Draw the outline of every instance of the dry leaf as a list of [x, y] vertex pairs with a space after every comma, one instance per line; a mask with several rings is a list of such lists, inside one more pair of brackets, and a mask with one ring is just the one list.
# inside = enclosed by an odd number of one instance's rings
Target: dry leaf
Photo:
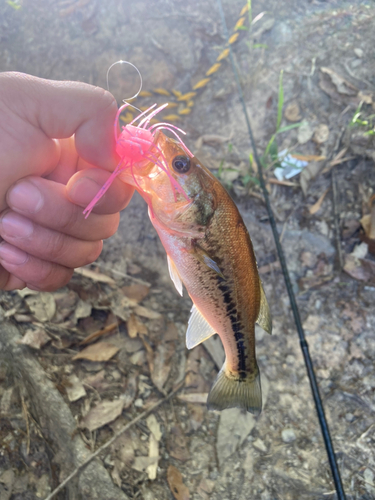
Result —
[[375, 262], [367, 259], [358, 259], [351, 255], [347, 255], [345, 260], [344, 271], [352, 277], [357, 280], [373, 284], [375, 283]]
[[299, 144], [304, 144], [308, 142], [312, 137], [314, 132], [312, 127], [311, 126], [308, 122], [304, 121], [300, 127], [298, 129], [298, 134], [297, 139]]
[[76, 268], [74, 271], [75, 273], [90, 279], [96, 282], [100, 282], [109, 284], [114, 285], [116, 284], [115, 280], [108, 276], [104, 274], [93, 271], [91, 269], [84, 267], [79, 267], [81, 268]]
[[358, 90], [357, 88], [337, 73], [329, 68], [325, 67], [321, 67], [321, 72], [327, 74], [330, 78], [332, 82], [335, 86], [338, 92], [341, 94], [352, 96], [357, 94]]
[[318, 175], [321, 170], [323, 166], [321, 163], [317, 162], [312, 162], [307, 165], [308, 166], [302, 170], [300, 177], [300, 181], [301, 187], [305, 196], [306, 196], [310, 182], [313, 179]]
[[21, 290], [16, 290], [17, 294], [23, 298], [32, 295], [37, 295], [39, 292], [30, 289], [26, 287], [27, 288], [25, 288]]
[[198, 430], [201, 426], [204, 420], [205, 416], [207, 412], [207, 409], [203, 406], [195, 404], [189, 404], [188, 408], [188, 412], [190, 419], [190, 423], [191, 427], [194, 431]]
[[153, 363], [153, 369], [150, 368], [151, 374], [151, 378], [156, 387], [163, 393], [163, 388], [169, 376], [171, 370], [172, 362], [172, 357], [175, 352], [175, 346], [173, 342], [166, 342], [164, 343], [160, 343], [157, 347], [156, 352], [154, 352]]
[[293, 122], [297, 122], [301, 120], [301, 118], [300, 109], [298, 104], [295, 100], [286, 106], [284, 114], [286, 119], [289, 121]]
[[145, 472], [148, 467], [153, 466], [151, 465], [157, 464], [159, 457], [140, 456], [136, 456], [134, 460], [132, 467], [133, 469], [138, 471], [139, 472]]
[[139, 315], [148, 319], [159, 319], [162, 315], [158, 312], [147, 308], [143, 306], [137, 306], [135, 309], [135, 313]]
[[318, 144], [321, 144], [327, 141], [329, 137], [329, 129], [327, 125], [325, 124], [319, 124], [316, 128], [314, 132], [313, 140]]
[[342, 232], [342, 238], [345, 240], [350, 238], [359, 230], [360, 226], [360, 222], [358, 220], [352, 219], [348, 219], [350, 220], [344, 220]]
[[136, 302], [140, 302], [148, 295], [150, 288], [151, 287], [141, 284], [132, 284], [134, 285], [126, 286], [122, 287], [121, 289], [125, 295], [129, 298], [138, 301]]
[[45, 322], [50, 321], [53, 317], [56, 311], [56, 305], [54, 297], [51, 293], [45, 292], [41, 292], [36, 295], [29, 296], [25, 300], [32, 313], [37, 320], [41, 322]]
[[39, 349], [52, 339], [48, 336], [43, 329], [39, 329], [33, 330], [29, 329], [18, 343], [26, 345], [35, 349]]
[[124, 409], [126, 409], [131, 406], [134, 400], [137, 393], [138, 387], [138, 378], [135, 374], [131, 374], [128, 376], [126, 389], [123, 395], [124, 403]]
[[102, 361], [107, 361], [113, 357], [119, 350], [119, 348], [110, 343], [106, 342], [100, 342], [89, 346], [78, 353], [71, 359], [75, 360], [82, 359], [99, 362]]
[[211, 494], [214, 488], [215, 484], [215, 482], [209, 479], [203, 478], [200, 482], [197, 489], [197, 493], [201, 496], [202, 499], [207, 500], [210, 498], [210, 494]]
[[177, 468], [171, 465], [167, 469], [167, 480], [170, 488], [176, 500], [189, 500], [190, 496], [189, 494], [189, 490], [185, 484], [183, 483], [183, 479], [181, 474]]
[[76, 307], [74, 315], [77, 320], [80, 319], [89, 317], [91, 314], [92, 308], [91, 304], [80, 299]]
[[372, 94], [368, 94], [363, 91], [359, 91], [358, 93], [358, 97], [360, 101], [364, 102], [366, 104], [372, 104], [373, 102], [373, 96]]
[[136, 314], [131, 314], [128, 320], [127, 321], [127, 326], [128, 334], [130, 338], [135, 338], [138, 334], [143, 335], [147, 335], [148, 331], [146, 325], [143, 324], [135, 315]]
[[366, 235], [369, 235], [371, 228], [371, 215], [369, 214], [365, 214], [360, 220], [360, 224], [363, 228], [365, 232]]
[[168, 437], [168, 449], [170, 456], [178, 460], [183, 461], [189, 460], [190, 456], [187, 444], [187, 440], [185, 434], [182, 429], [179, 425], [176, 425], [171, 428], [170, 433]]
[[12, 494], [15, 483], [17, 479], [14, 472], [11, 468], [8, 469], [1, 473], [0, 478], [0, 500], [8, 500], [13, 496]]
[[206, 404], [207, 402], [208, 393], [188, 393], [186, 394], [181, 394], [176, 397], [182, 402], [191, 403]]
[[178, 330], [176, 325], [174, 323], [170, 322], [167, 324], [167, 328], [163, 336], [163, 340], [165, 341], [169, 341], [178, 340], [179, 338]]
[[98, 338], [111, 332], [115, 329], [118, 328], [118, 322], [115, 322], [99, 330], [94, 332], [89, 335], [82, 341], [81, 341], [79, 345], [85, 345], [90, 343]]
[[324, 192], [319, 198], [316, 203], [309, 207], [309, 213], [313, 215], [317, 213], [321, 207], [325, 197], [327, 194], [330, 188], [327, 188]]
[[321, 161], [326, 159], [326, 156], [322, 155], [305, 155], [294, 153], [292, 153], [291, 156], [296, 159], [303, 161], [308, 161], [306, 162], [315, 161]]
[[113, 294], [111, 298], [111, 309], [113, 314], [124, 321], [127, 321], [131, 314], [131, 310], [137, 303], [137, 301], [130, 299], [121, 292], [119, 291]]
[[73, 402], [78, 400], [83, 397], [86, 396], [86, 392], [81, 381], [79, 379], [76, 374], [73, 374], [68, 377], [66, 382], [64, 385], [69, 401]]
[[87, 428], [91, 432], [113, 421], [121, 415], [124, 405], [124, 399], [116, 399], [118, 400], [110, 401], [106, 400], [101, 402], [95, 407], [91, 409], [88, 413], [82, 420], [80, 424], [80, 428]]

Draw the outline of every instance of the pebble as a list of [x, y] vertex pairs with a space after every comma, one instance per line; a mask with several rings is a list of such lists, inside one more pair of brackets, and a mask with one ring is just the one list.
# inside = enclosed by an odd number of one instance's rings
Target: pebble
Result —
[[143, 407], [144, 403], [142, 399], [139, 398], [135, 400], [134, 405], [135, 407], [139, 408]]
[[362, 58], [364, 54], [363, 50], [359, 48], [355, 48], [354, 51], [355, 55], [359, 58]]
[[296, 435], [293, 429], [289, 428], [285, 428], [281, 433], [283, 442], [288, 443], [292, 442], [296, 440]]
[[267, 452], [267, 448], [263, 441], [261, 439], [257, 439], [253, 442], [253, 446], [258, 450], [263, 452]]

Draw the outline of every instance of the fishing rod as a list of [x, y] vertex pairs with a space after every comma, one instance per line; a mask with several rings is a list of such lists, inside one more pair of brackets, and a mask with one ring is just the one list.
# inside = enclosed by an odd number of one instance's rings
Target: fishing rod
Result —
[[265, 183], [262, 170], [262, 163], [259, 158], [246, 106], [238, 72], [234, 60], [232, 49], [228, 42], [229, 36], [222, 4], [222, 0], [217, 0], [217, 2], [222, 22], [225, 38], [229, 48], [229, 55], [233, 72], [249, 135], [253, 151], [255, 161], [258, 166], [258, 172], [261, 188], [263, 193], [276, 247], [284, 278], [297, 330], [309, 380], [318, 418], [326, 449], [334, 482], [338, 500], [344, 500], [346, 499], [329, 429], [322, 402], [311, 357], [303, 328], [299, 311], [290, 278], [283, 250], [281, 244], [276, 224]]

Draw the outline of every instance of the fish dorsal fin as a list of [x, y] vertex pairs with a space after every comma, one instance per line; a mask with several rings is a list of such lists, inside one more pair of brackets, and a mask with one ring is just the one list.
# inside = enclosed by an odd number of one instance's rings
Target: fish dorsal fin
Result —
[[215, 331], [209, 324], [196, 307], [197, 306], [193, 305], [188, 323], [188, 327], [186, 335], [186, 343], [188, 350], [193, 348], [210, 337], [216, 333]]
[[176, 266], [173, 260], [167, 255], [169, 273], [172, 280], [174, 284], [176, 289], [181, 296], [183, 295], [183, 285], [179, 274]]
[[260, 308], [257, 320], [256, 319], [257, 324], [263, 328], [267, 333], [272, 334], [272, 319], [269, 307], [263, 288], [261, 281], [260, 283]]
[[210, 257], [206, 251], [202, 249], [199, 245], [195, 244], [194, 246], [194, 250], [195, 254], [199, 260], [199, 261], [203, 263], [212, 270], [214, 271], [220, 276], [224, 279], [226, 279], [225, 278], [215, 260]]

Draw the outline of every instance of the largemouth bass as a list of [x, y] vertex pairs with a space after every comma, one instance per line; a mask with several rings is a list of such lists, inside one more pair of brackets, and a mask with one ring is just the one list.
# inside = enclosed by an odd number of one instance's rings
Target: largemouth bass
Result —
[[235, 203], [215, 176], [199, 162], [181, 141], [167, 137], [160, 129], [165, 128], [175, 133], [169, 124], [160, 124], [149, 127], [148, 123], [159, 110], [155, 110], [144, 117], [138, 127], [131, 125], [125, 126], [119, 138], [116, 131], [117, 150], [121, 157], [121, 162], [109, 180], [85, 211], [89, 213], [95, 203], [108, 188], [114, 177], [118, 175], [125, 182], [134, 186], [148, 204], [150, 219], [159, 236], [167, 254], [170, 276], [178, 292], [182, 295], [184, 285], [194, 304], [188, 324], [186, 339], [187, 348], [191, 349], [215, 334], [219, 334], [224, 347], [226, 358], [208, 396], [208, 409], [221, 410], [232, 407], [238, 407], [257, 415], [261, 412], [262, 404], [260, 376], [255, 353], [255, 323], [259, 324], [266, 332], [271, 333], [272, 323], [268, 305], [259, 276], [250, 236]]

